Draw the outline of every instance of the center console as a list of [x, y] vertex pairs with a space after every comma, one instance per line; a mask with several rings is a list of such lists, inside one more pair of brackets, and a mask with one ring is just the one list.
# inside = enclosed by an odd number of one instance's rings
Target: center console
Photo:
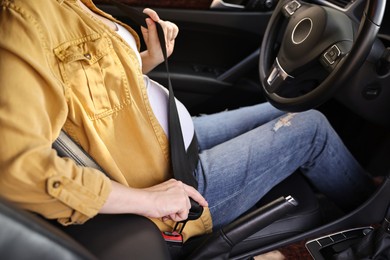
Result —
[[317, 238], [306, 242], [305, 247], [309, 252], [313, 259], [318, 260], [332, 259], [334, 255], [343, 251], [359, 241], [373, 230], [373, 227], [369, 226], [370, 227], [365, 227], [346, 230], [328, 235]]

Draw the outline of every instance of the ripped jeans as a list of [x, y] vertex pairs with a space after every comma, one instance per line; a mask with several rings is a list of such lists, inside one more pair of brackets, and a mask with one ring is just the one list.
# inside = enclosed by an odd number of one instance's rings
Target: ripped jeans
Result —
[[200, 148], [200, 158], [196, 173], [199, 185], [198, 189], [208, 202], [212, 216], [214, 229], [229, 223], [255, 205], [258, 200], [277, 184], [299, 169], [317, 189], [342, 207], [355, 206], [372, 193], [374, 188], [370, 177], [346, 148], [325, 117], [319, 112], [314, 110], [293, 114], [287, 114], [274, 108], [268, 102], [258, 105], [194, 118], [195, 129]]

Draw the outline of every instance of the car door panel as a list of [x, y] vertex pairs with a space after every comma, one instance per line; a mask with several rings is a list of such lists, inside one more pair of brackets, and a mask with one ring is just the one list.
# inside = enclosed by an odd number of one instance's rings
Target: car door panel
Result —
[[[260, 43], [270, 16], [270, 12], [229, 11], [206, 9], [202, 6], [200, 7], [188, 6], [177, 9], [177, 3], [173, 4], [174, 8], [167, 4], [171, 1], [165, 1], [167, 5], [163, 8], [153, 6], [162, 4], [148, 5], [158, 12], [161, 19], [172, 21], [179, 26], [180, 32], [176, 41], [175, 50], [169, 60], [172, 81], [176, 97], [184, 103], [192, 114], [209, 113], [264, 101], [259, 85], [257, 63]], [[165, 68], [161, 64], [148, 75], [165, 86], [167, 82]], [[133, 24], [120, 10], [113, 6], [107, 5], [98, 5], [103, 9], [126, 23]], [[140, 4], [133, 3], [138, 7]]]
[[[195, 9], [200, 10], [205, 9], [209, 9], [213, 1], [214, 0], [120, 0], [120, 3], [121, 2], [128, 5], [136, 7], [149, 7], [156, 8], [160, 7], [165, 8], [170, 8], [191, 9]], [[99, 4], [109, 4], [112, 2], [109, 0], [95, 0], [94, 3]]]

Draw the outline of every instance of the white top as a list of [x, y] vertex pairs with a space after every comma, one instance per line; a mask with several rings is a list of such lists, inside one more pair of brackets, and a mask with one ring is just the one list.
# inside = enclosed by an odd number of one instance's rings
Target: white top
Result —
[[[169, 137], [168, 116], [168, 105], [169, 91], [164, 87], [144, 74], [144, 80], [148, 95], [151, 106], [154, 113], [158, 121], [162, 127], [167, 136]], [[179, 117], [185, 146], [187, 150], [193, 138], [194, 132], [194, 127], [193, 122], [191, 116], [188, 111], [182, 103], [176, 99], [175, 99]], [[125, 28], [119, 24], [116, 24], [117, 28], [118, 28], [116, 32], [126, 41], [136, 54], [142, 67], [142, 62], [141, 57], [138, 51], [135, 39], [131, 33]]]

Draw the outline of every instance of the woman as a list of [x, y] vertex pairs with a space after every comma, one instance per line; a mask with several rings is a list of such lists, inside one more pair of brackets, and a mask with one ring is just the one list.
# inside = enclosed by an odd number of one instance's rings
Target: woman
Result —
[[[183, 235], [185, 239], [216, 229], [230, 222], [250, 208], [273, 187], [299, 168], [316, 187], [342, 207], [356, 206], [374, 190], [371, 179], [347, 150], [324, 116], [315, 110], [296, 114], [284, 114], [267, 103], [192, 119], [183, 105], [177, 101], [184, 141], [187, 147], [196, 133], [199, 144], [199, 162], [194, 173], [198, 182], [198, 190], [172, 178], [169, 156], [167, 118], [167, 93], [164, 88], [144, 75], [163, 61], [155, 24], [160, 22], [165, 32], [168, 54], [172, 54], [179, 29], [172, 22], [164, 21], [151, 9], [143, 10], [150, 18], [146, 19], [148, 28], [141, 29], [148, 50], [139, 53], [139, 38], [131, 28], [96, 8], [90, 0], [43, 0], [39, 1], [16, 0], [2, 2], [1, 16], [0, 69], [1, 91], [0, 95], [1, 159], [0, 191], [2, 195], [29, 210], [37, 212], [50, 219], [57, 219], [62, 225], [81, 224], [98, 214], [132, 213], [149, 217], [163, 230], [171, 230], [175, 222], [187, 219], [191, 198], [206, 208], [201, 218], [186, 225]], [[78, 166], [72, 161], [58, 157], [50, 147], [62, 128], [76, 141], [105, 169], [110, 178], [94, 169]]]

